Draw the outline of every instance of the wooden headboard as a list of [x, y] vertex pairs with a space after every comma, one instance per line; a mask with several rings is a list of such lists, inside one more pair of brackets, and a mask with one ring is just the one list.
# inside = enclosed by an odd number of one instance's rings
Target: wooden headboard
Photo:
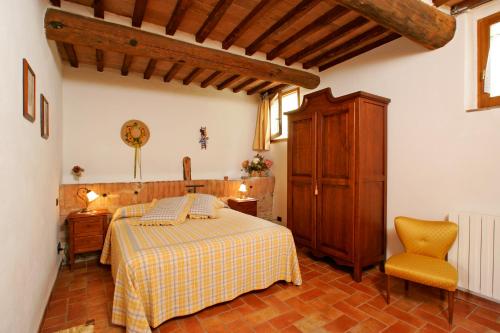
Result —
[[[60, 198], [59, 196], [61, 223], [70, 212], [83, 208], [83, 204], [75, 195], [79, 187], [85, 187], [98, 193], [100, 197], [90, 204], [89, 209], [107, 209], [112, 213], [118, 208], [124, 206], [139, 203], [149, 202], [155, 199], [166, 197], [184, 195], [187, 191], [186, 185], [204, 185], [197, 188], [197, 193], [208, 193], [220, 197], [237, 196], [239, 186], [242, 180], [192, 180], [188, 181], [166, 181], [122, 183], [67, 184], [60, 185]], [[274, 185], [275, 183], [274, 177], [253, 177], [245, 180], [248, 190], [248, 196], [258, 199], [258, 216], [265, 219], [272, 219], [272, 212]]]

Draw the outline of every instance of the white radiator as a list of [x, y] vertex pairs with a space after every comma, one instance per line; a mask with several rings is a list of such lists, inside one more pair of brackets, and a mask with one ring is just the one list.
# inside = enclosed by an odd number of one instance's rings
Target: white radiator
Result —
[[472, 292], [495, 300], [500, 302], [500, 216], [495, 216], [478, 214], [460, 213], [450, 213], [449, 220], [458, 224], [459, 230], [457, 239], [448, 254], [448, 260], [453, 266], [457, 267], [459, 276], [458, 287], [463, 290], [467, 290]]

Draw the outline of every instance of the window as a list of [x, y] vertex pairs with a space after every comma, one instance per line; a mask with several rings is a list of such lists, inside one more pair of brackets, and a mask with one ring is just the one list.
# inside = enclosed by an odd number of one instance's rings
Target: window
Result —
[[496, 106], [500, 106], [500, 12], [482, 19], [478, 21], [478, 108]]
[[271, 101], [270, 113], [271, 129], [271, 140], [277, 140], [286, 139], [288, 136], [288, 124], [287, 117], [284, 113], [298, 109], [300, 105], [300, 92], [299, 88], [295, 88], [290, 90], [278, 93]]

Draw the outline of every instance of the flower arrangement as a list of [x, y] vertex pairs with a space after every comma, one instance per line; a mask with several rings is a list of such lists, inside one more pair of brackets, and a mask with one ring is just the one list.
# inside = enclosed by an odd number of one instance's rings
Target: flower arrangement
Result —
[[242, 165], [242, 170], [246, 172], [251, 176], [266, 176], [273, 164], [272, 160], [266, 159], [261, 155], [257, 153], [252, 160], [246, 160], [242, 162], [241, 167]]
[[85, 170], [81, 167], [79, 165], [75, 165], [71, 170], [71, 172], [73, 175], [73, 176], [78, 178], [82, 176], [82, 175]]

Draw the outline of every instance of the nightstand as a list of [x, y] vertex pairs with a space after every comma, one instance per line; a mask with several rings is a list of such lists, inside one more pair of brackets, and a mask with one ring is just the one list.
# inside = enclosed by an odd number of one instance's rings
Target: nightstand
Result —
[[71, 268], [75, 261], [75, 255], [78, 254], [102, 250], [103, 245], [109, 222], [110, 212], [106, 210], [93, 210], [95, 211], [79, 212], [74, 212], [68, 215], [67, 219], [68, 227], [69, 257], [69, 264]]
[[251, 198], [240, 199], [238, 198], [232, 198], [228, 199], [228, 204], [230, 208], [249, 215], [257, 216], [257, 199]]

